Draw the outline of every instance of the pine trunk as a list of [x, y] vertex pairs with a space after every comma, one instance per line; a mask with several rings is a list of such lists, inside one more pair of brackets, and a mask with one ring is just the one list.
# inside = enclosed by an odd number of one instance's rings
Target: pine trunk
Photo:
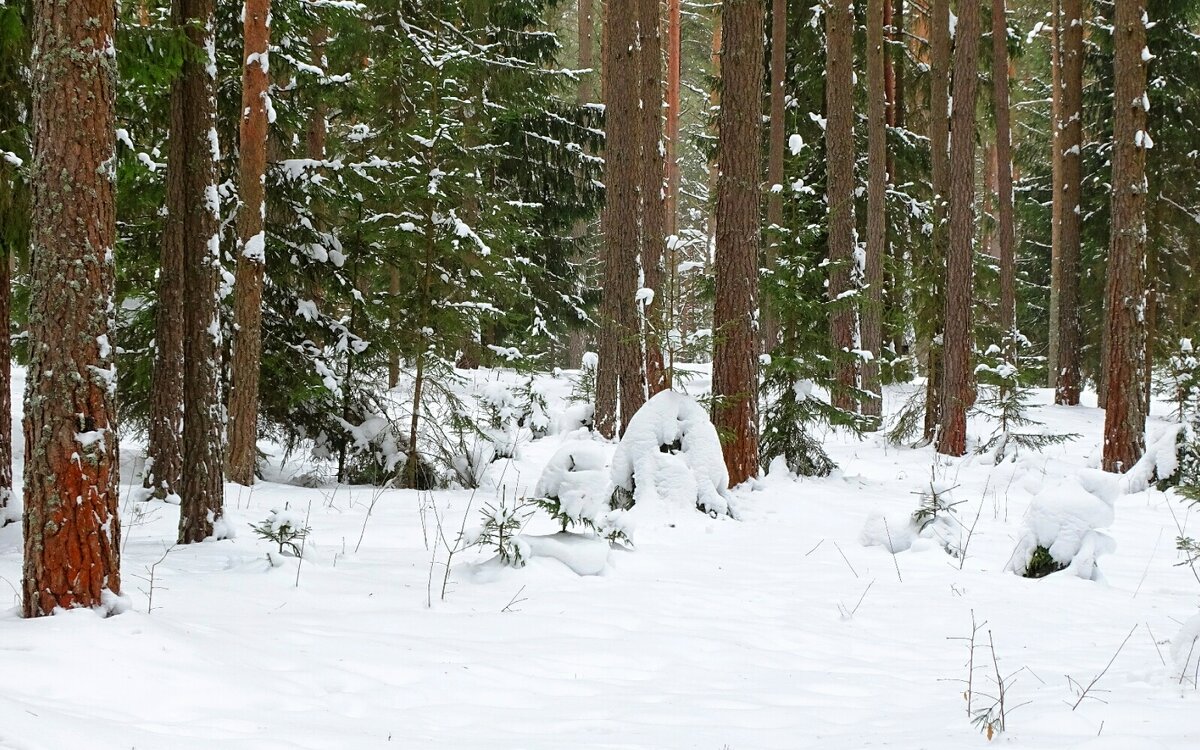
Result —
[[642, 308], [643, 319], [646, 379], [649, 394], [653, 395], [667, 388], [662, 346], [667, 323], [664, 313], [667, 296], [664, 283], [664, 253], [666, 242], [664, 184], [666, 173], [662, 136], [663, 82], [659, 0], [638, 0], [638, 56], [640, 97], [639, 108], [639, 140], [642, 152], [639, 160], [640, 248], [644, 287], [652, 291], [654, 296]]
[[[577, 35], [578, 53], [577, 68], [582, 71], [590, 71], [593, 67], [593, 45], [594, 27], [593, 0], [578, 0], [577, 25]], [[566, 365], [570, 368], [577, 369], [582, 366], [582, 360], [587, 348], [587, 331], [579, 324], [572, 326], [568, 334], [567, 359]], [[576, 103], [582, 107], [590, 104], [593, 98], [593, 72], [580, 73]], [[577, 246], [582, 247], [588, 232], [588, 223], [580, 219], [574, 229], [573, 236], [578, 242]], [[582, 261], [584, 257], [581, 253], [576, 256]]]
[[263, 288], [265, 265], [265, 176], [268, 120], [265, 101], [269, 94], [268, 59], [270, 0], [246, 0], [243, 11], [244, 39], [244, 61], [239, 153], [239, 168], [241, 207], [238, 217], [238, 230], [241, 250], [237, 258], [234, 307], [235, 329], [232, 351], [228, 472], [231, 481], [247, 486], [254, 482], [257, 459], [257, 414], [262, 345], [261, 339]]
[[996, 209], [997, 225], [996, 234], [1000, 271], [1000, 300], [999, 321], [1005, 354], [1010, 362], [1015, 362], [1016, 320], [1016, 270], [1010, 111], [1009, 66], [1005, 0], [992, 0], [993, 76], [993, 92], [995, 115], [996, 185]]
[[1082, 0], [1063, 0], [1063, 19], [1061, 59], [1061, 97], [1059, 153], [1062, 188], [1056, 199], [1060, 205], [1055, 208], [1061, 224], [1059, 235], [1061, 248], [1058, 254], [1058, 278], [1051, 281], [1057, 289], [1057, 355], [1055, 375], [1055, 403], [1076, 406], [1079, 402], [1081, 385], [1080, 364], [1081, 326], [1079, 312], [1080, 256], [1081, 248], [1081, 163], [1082, 139], [1083, 35]]
[[760, 182], [761, 113], [763, 58], [763, 9], [761, 0], [722, 0], [724, 35], [721, 51], [722, 101], [718, 117], [718, 163], [716, 225], [713, 385], [715, 426], [724, 437], [723, 450], [731, 487], [758, 474], [757, 344], [754, 320], [757, 314]]
[[854, 115], [853, 46], [854, 20], [852, 3], [831, 3], [826, 8], [826, 128], [828, 228], [828, 257], [832, 265], [829, 281], [830, 323], [835, 362], [833, 404], [843, 410], [853, 410], [855, 406], [853, 392], [857, 385], [856, 364], [853, 358], [855, 317], [853, 305], [845, 298], [852, 290], [852, 270], [855, 260], [854, 161]]
[[[785, 147], [787, 138], [785, 109], [786, 91], [787, 0], [773, 0], [771, 14], [771, 58], [770, 67], [771, 85], [769, 95], [770, 101], [767, 187], [769, 191], [767, 199], [767, 239], [766, 268], [771, 272], [775, 268], [779, 247], [783, 240], [783, 194]], [[762, 345], [763, 353], [769, 353], [778, 341], [779, 327], [778, 316], [768, 298], [763, 306]]]
[[220, 269], [218, 226], [219, 201], [216, 184], [215, 61], [212, 56], [214, 0], [174, 0], [173, 17], [177, 28], [184, 28], [195, 49], [208, 51], [207, 59], [186, 58], [172, 97], [173, 114], [171, 140], [182, 140], [183, 159], [168, 165], [177, 173], [181, 171], [170, 208], [183, 211], [183, 344], [184, 350], [183, 389], [184, 416], [180, 522], [178, 540], [182, 544], [202, 541], [212, 535], [214, 521], [221, 516], [223, 501], [223, 410], [220, 396], [221, 338], [218, 296]]
[[867, 27], [868, 165], [868, 194], [865, 280], [867, 288], [862, 307], [862, 349], [872, 354], [862, 365], [863, 390], [872, 395], [863, 399], [860, 405], [862, 414], [876, 418], [882, 415], [882, 394], [879, 363], [882, 349], [883, 271], [886, 239], [887, 149], [886, 143], [887, 85], [884, 42], [885, 8], [891, 0], [868, 0], [866, 23]]
[[975, 233], [975, 104], [978, 81], [978, 61], [980, 30], [980, 10], [978, 0], [963, 0], [960, 5], [953, 60], [954, 103], [951, 132], [949, 214], [949, 243], [946, 261], [946, 284], [944, 326], [944, 371], [937, 446], [938, 453], [959, 456], [966, 452], [966, 413], [971, 401], [972, 355], [971, 312], [973, 293], [973, 249]]
[[1116, 3], [1114, 21], [1114, 123], [1112, 153], [1112, 224], [1106, 284], [1106, 325], [1108, 335], [1104, 366], [1109, 375], [1102, 467], [1108, 472], [1124, 472], [1133, 467], [1143, 454], [1146, 413], [1143, 404], [1141, 382], [1143, 373], [1145, 296], [1144, 267], [1146, 260], [1145, 193], [1146, 83], [1144, 0], [1126, 0]]
[[0, 256], [0, 337], [0, 529], [16, 520], [15, 513], [10, 507], [10, 501], [13, 495], [12, 455], [12, 437], [11, 422], [12, 418], [11, 389], [12, 351], [10, 331], [11, 327], [11, 268], [15, 258], [11, 249], [0, 246], [4, 251]]
[[605, 184], [606, 200], [604, 212], [603, 271], [600, 311], [599, 356], [595, 421], [597, 430], [606, 438], [613, 438], [626, 425], [645, 399], [635, 295], [637, 288], [637, 258], [639, 247], [638, 211], [639, 101], [636, 19], [638, 0], [608, 0], [606, 5], [602, 71], [606, 104]]
[[924, 440], [934, 440], [940, 420], [944, 374], [942, 360], [944, 346], [937, 340], [944, 339], [943, 307], [947, 242], [947, 197], [949, 193], [949, 98], [951, 45], [949, 28], [950, 0], [932, 0], [931, 36], [929, 137], [931, 152], [931, 173], [933, 197], [933, 225], [932, 240], [923, 267], [927, 288], [927, 303], [921, 313], [925, 329], [929, 333], [926, 373], [927, 377]]
[[1060, 354], [1060, 321], [1061, 303], [1059, 298], [1061, 289], [1062, 213], [1064, 193], [1062, 147], [1061, 114], [1063, 110], [1062, 95], [1062, 0], [1050, 0], [1051, 74], [1051, 116], [1050, 120], [1052, 200], [1051, 231], [1051, 281], [1049, 299], [1048, 366], [1048, 387], [1057, 388]]
[[114, 4], [109, 0], [34, 0], [33, 7], [31, 78], [33, 151], [29, 174], [31, 186], [31, 272], [28, 329], [30, 342], [25, 415], [23, 616], [50, 615], [58, 608], [111, 607], [119, 589], [118, 443], [115, 428], [115, 370], [111, 337], [114, 282], [113, 251], [116, 240], [114, 181], [116, 64]]

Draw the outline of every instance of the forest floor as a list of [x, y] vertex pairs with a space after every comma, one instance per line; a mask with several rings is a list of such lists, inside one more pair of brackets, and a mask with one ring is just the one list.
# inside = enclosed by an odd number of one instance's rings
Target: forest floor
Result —
[[[267, 480], [250, 489], [227, 485], [227, 511], [236, 538], [174, 548], [178, 510], [169, 504], [122, 501], [124, 587], [131, 609], [107, 620], [88, 610], [24, 622], [15, 606], [22, 554], [19, 523], [0, 531], [0, 749], [410, 748], [783, 750], [884, 748], [957, 750], [989, 744], [966, 704], [969, 674], [972, 713], [993, 707], [997, 668], [1005, 680], [1006, 730], [993, 741], [1020, 748], [1194, 748], [1200, 740], [1199, 644], [1194, 655], [1170, 642], [1197, 611], [1200, 583], [1175, 552], [1176, 522], [1189, 525], [1186, 505], [1153, 489], [1123, 495], [1115, 501], [1115, 553], [1100, 558], [1101, 582], [1059, 573], [1036, 581], [1005, 572], [1033, 494], [1067, 475], [1096, 471], [1104, 416], [1098, 409], [1047, 406], [1049, 391], [1038, 391], [1036, 415], [1050, 431], [1079, 433], [1078, 439], [997, 466], [980, 456], [939, 460], [930, 449], [895, 448], [879, 437], [824, 436], [841, 469], [826, 479], [797, 479], [776, 474], [735, 492], [738, 521], [680, 509], [636, 530], [636, 551], [613, 550], [602, 575], [579, 576], [555, 559], [534, 558], [521, 570], [482, 565], [489, 555], [473, 548], [456, 554], [445, 577], [446, 549], [437, 539], [438, 518], [451, 544], [462, 524], [474, 525], [482, 505], [529, 493], [563, 435], [522, 444], [516, 461], [493, 463], [483, 489], [423, 492], [326, 485], [310, 489], [289, 482], [314, 466], [273, 462]], [[973, 530], [965, 555], [952, 556], [930, 538], [896, 554], [861, 542], [864, 525], [875, 510], [900, 519], [915, 508], [932, 474], [951, 486], [961, 527]], [[310, 518], [303, 558], [267, 558], [272, 546], [247, 528], [284, 505]], [[569, 381], [545, 376], [552, 412], [562, 411]], [[138, 445], [123, 449], [124, 482], [136, 477]], [[1169, 429], [1164, 406], [1148, 428], [1152, 437]], [[977, 625], [973, 673], [968, 669], [972, 617]], [[993, 427], [976, 419], [971, 438], [984, 438]], [[906, 389], [888, 391], [889, 408], [903, 401]], [[696, 394], [708, 388], [702, 376], [687, 385]], [[554, 531], [549, 520], [538, 519], [531, 530]]]

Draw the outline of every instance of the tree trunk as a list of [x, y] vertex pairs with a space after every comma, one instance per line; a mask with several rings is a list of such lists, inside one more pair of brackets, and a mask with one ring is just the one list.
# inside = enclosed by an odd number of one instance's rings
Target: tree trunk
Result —
[[1145, 200], [1146, 78], [1144, 0], [1126, 0], [1116, 3], [1114, 19], [1114, 123], [1112, 153], [1112, 224], [1106, 284], [1106, 327], [1109, 333], [1104, 365], [1109, 377], [1102, 465], [1107, 472], [1126, 472], [1140, 459], [1144, 451], [1145, 414], [1141, 390], [1144, 344], [1145, 285], [1143, 276], [1146, 259]]
[[[787, 140], [785, 107], [786, 101], [786, 88], [787, 6], [786, 0], [773, 0], [771, 14], [771, 56], [770, 67], [771, 85], [769, 94], [770, 110], [769, 119], [770, 125], [768, 151], [767, 243], [766, 266], [769, 271], [774, 271], [778, 254], [778, 248], [783, 240], [783, 196], [785, 145]], [[768, 354], [778, 342], [779, 328], [778, 316], [773, 307], [772, 300], [768, 297], [763, 305], [762, 324], [762, 351]]]
[[1016, 361], [1016, 280], [1015, 241], [1011, 147], [1009, 67], [1005, 0], [992, 0], [993, 72], [993, 91], [995, 118], [997, 244], [1000, 269], [1000, 301], [999, 320], [1005, 356], [1011, 363]]
[[930, 336], [927, 355], [927, 379], [924, 439], [931, 442], [934, 438], [940, 421], [943, 373], [942, 357], [944, 346], [937, 340], [944, 337], [943, 307], [947, 246], [946, 203], [949, 190], [949, 97], [951, 44], [949, 32], [950, 0], [933, 0], [930, 34], [931, 42], [929, 139], [931, 151], [931, 171], [933, 198], [933, 232], [928, 256], [924, 262], [928, 300], [921, 313]]
[[257, 415], [262, 346], [261, 342], [263, 283], [265, 267], [265, 177], [268, 122], [265, 103], [269, 94], [268, 59], [270, 0], [246, 0], [243, 11], [244, 37], [244, 63], [239, 158], [240, 195], [242, 204], [238, 217], [238, 230], [241, 249], [237, 259], [234, 303], [235, 329], [232, 354], [228, 472], [231, 481], [247, 486], [254, 482], [257, 459]]
[[866, 23], [867, 28], [868, 164], [868, 193], [865, 279], [867, 292], [862, 309], [862, 348], [871, 353], [871, 358], [864, 362], [862, 368], [862, 389], [873, 396], [862, 399], [860, 406], [862, 414], [878, 419], [882, 413], [882, 396], [879, 361], [882, 349], [883, 263], [886, 247], [886, 218], [887, 162], [886, 130], [887, 88], [884, 41], [885, 7], [891, 0], [868, 0]]
[[973, 294], [973, 249], [975, 233], [975, 104], [978, 79], [978, 60], [980, 29], [979, 0], [964, 0], [960, 5], [954, 52], [954, 110], [952, 114], [950, 165], [949, 243], [947, 261], [944, 330], [944, 371], [937, 448], [940, 454], [959, 456], [966, 452], [966, 412], [971, 400], [972, 356], [971, 309]]
[[[590, 71], [593, 67], [593, 43], [594, 29], [593, 0], [578, 0], [577, 36], [578, 54], [577, 69]], [[581, 325], [573, 325], [568, 333], [567, 366], [574, 369], [580, 368], [587, 345], [587, 332]], [[592, 102], [593, 96], [593, 72], [580, 73], [577, 94], [577, 104], [582, 107]], [[582, 246], [582, 241], [587, 235], [588, 223], [580, 219], [575, 226], [573, 236], [580, 243], [576, 246]]]
[[722, 101], [718, 117], [718, 173], [717, 184], [714, 330], [716, 334], [713, 361], [714, 424], [725, 436], [723, 450], [731, 487], [758, 474], [757, 343], [754, 323], [757, 307], [760, 225], [759, 210], [761, 170], [760, 163], [763, 51], [763, 9], [761, 0], [722, 0], [724, 35], [721, 51]]
[[216, 161], [218, 157], [215, 126], [215, 60], [212, 55], [214, 0], [174, 0], [173, 18], [177, 27], [184, 28], [195, 49], [209, 51], [206, 60], [186, 59], [172, 95], [173, 114], [171, 140], [181, 140], [184, 158], [168, 166], [177, 172], [182, 171], [172, 206], [184, 212], [183, 259], [184, 414], [181, 507], [178, 540], [181, 544], [200, 542], [212, 535], [214, 521], [221, 516], [223, 503], [223, 411], [220, 392], [221, 342], [218, 291], [220, 268]]
[[[12, 448], [11, 362], [12, 356], [11, 335], [11, 267], [14, 260], [13, 248], [5, 247], [0, 239], [0, 293], [0, 529], [17, 520], [15, 511], [9, 507], [13, 495]], [[5, 185], [0, 181], [0, 188], [16, 190], [16, 185]]]
[[853, 46], [854, 20], [852, 3], [827, 4], [825, 16], [827, 42], [826, 59], [826, 125], [828, 229], [828, 257], [832, 264], [829, 281], [830, 319], [831, 335], [835, 358], [834, 367], [835, 388], [832, 397], [833, 404], [840, 409], [853, 410], [855, 406], [853, 391], [856, 386], [856, 364], [853, 358], [855, 317], [854, 308], [844, 297], [852, 291], [852, 270], [855, 255], [854, 168], [854, 117]]
[[1078, 405], [1081, 387], [1080, 364], [1081, 326], [1078, 307], [1080, 270], [1082, 109], [1083, 63], [1084, 52], [1083, 45], [1082, 0], [1063, 0], [1063, 20], [1061, 60], [1061, 97], [1059, 153], [1062, 189], [1055, 199], [1060, 205], [1055, 209], [1061, 223], [1060, 235], [1061, 249], [1058, 253], [1058, 277], [1051, 282], [1057, 289], [1058, 316], [1057, 357], [1055, 376], [1055, 402], [1064, 405]]
[[602, 71], [606, 104], [605, 184], [606, 202], [603, 216], [604, 232], [602, 289], [600, 309], [601, 323], [597, 380], [596, 428], [606, 438], [614, 437], [620, 424], [621, 432], [644, 401], [641, 351], [635, 303], [639, 241], [638, 220], [639, 95], [636, 26], [637, 0], [608, 0], [606, 5]]
[[638, 7], [639, 123], [641, 154], [639, 161], [640, 247], [644, 287], [653, 291], [654, 297], [642, 306], [644, 336], [646, 380], [650, 396], [667, 388], [662, 344], [668, 320], [664, 314], [666, 297], [664, 286], [665, 215], [664, 190], [665, 167], [662, 137], [663, 82], [659, 0], [637, 0]]
[[113, 251], [116, 240], [114, 181], [116, 64], [114, 4], [109, 0], [33, 1], [31, 79], [33, 148], [29, 175], [31, 186], [31, 278], [28, 328], [30, 342], [25, 415], [23, 616], [51, 615], [57, 608], [110, 607], [119, 591], [118, 445], [115, 430], [115, 372], [111, 342], [114, 282]]
[[1061, 286], [1062, 214], [1064, 193], [1061, 118], [1063, 109], [1062, 96], [1062, 0], [1050, 0], [1051, 25], [1051, 116], [1050, 120], [1051, 142], [1052, 202], [1051, 231], [1051, 281], [1049, 299], [1048, 366], [1048, 387], [1057, 388], [1060, 348], [1059, 338], [1061, 327], [1060, 319], [1061, 303], [1059, 298]]

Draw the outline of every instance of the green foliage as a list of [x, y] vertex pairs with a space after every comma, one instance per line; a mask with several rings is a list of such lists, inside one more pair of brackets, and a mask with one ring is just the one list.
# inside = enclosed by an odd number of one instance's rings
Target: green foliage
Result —
[[994, 345], [988, 348], [976, 369], [976, 373], [980, 387], [980, 396], [975, 406], [976, 411], [989, 417], [997, 423], [993, 434], [976, 450], [981, 454], [992, 454], [996, 463], [1015, 456], [1020, 450], [1039, 451], [1050, 446], [1064, 443], [1078, 436], [1074, 434], [1058, 434], [1029, 430], [1043, 425], [1029, 416], [1033, 392], [1027, 381], [1024, 366], [1029, 357], [1020, 354], [1028, 349], [1028, 341], [1018, 334], [1009, 338], [1009, 353]]
[[285, 508], [281, 511], [277, 509], [272, 510], [265, 519], [257, 524], [250, 524], [250, 527], [259, 538], [276, 543], [280, 554], [285, 554], [285, 550], [295, 557], [300, 557], [302, 553], [301, 545], [311, 531], [297, 515]]
[[514, 543], [515, 538], [527, 522], [533, 512], [524, 501], [508, 502], [506, 498], [501, 498], [497, 504], [488, 504], [481, 509], [482, 524], [474, 533], [473, 538], [467, 540], [468, 544], [485, 549], [493, 550], [504, 564], [519, 568], [528, 563], [521, 544]]
[[1067, 566], [1055, 560], [1047, 548], [1039, 545], [1034, 551], [1025, 569], [1023, 576], [1027, 578], [1042, 578], [1066, 568]]

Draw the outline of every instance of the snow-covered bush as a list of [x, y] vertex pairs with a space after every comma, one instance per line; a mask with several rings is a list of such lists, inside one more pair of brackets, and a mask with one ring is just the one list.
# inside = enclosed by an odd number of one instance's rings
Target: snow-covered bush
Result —
[[523, 567], [529, 558], [528, 554], [524, 552], [525, 546], [513, 542], [531, 515], [531, 510], [522, 502], [510, 502], [503, 498], [496, 505], [488, 504], [481, 511], [482, 523], [474, 529], [464, 533], [463, 543], [467, 546], [476, 546], [494, 551], [502, 563], [516, 567]]
[[611, 477], [614, 488], [611, 501], [612, 508], [652, 507], [664, 504], [697, 508], [712, 515], [730, 514], [727, 496], [728, 476], [717, 432], [703, 408], [691, 397], [672, 391], [663, 391], [647, 401], [631, 420], [613, 457]]
[[559, 434], [574, 432], [581, 429], [593, 430], [595, 406], [590, 403], [577, 403], [569, 406], [556, 416], [554, 427], [554, 431]]
[[564, 532], [573, 527], [582, 527], [615, 542], [628, 542], [623, 511], [611, 508], [612, 485], [609, 479], [605, 450], [599, 445], [586, 441], [569, 441], [558, 450], [547, 464], [536, 486], [534, 502], [558, 522]]
[[885, 514], [876, 510], [869, 515], [860, 534], [860, 543], [864, 546], [882, 546], [890, 552], [896, 553], [910, 549], [918, 539], [931, 540], [953, 557], [960, 557], [963, 553], [963, 524], [959, 521], [955, 508], [959, 503], [952, 500], [952, 487], [941, 481], [933, 480], [920, 494], [920, 501], [916, 510], [907, 514]]
[[1074, 476], [1067, 476], [1060, 482], [1047, 485], [1035, 495], [1025, 517], [1024, 530], [1005, 569], [1028, 578], [1038, 578], [1064, 570], [1085, 579], [1098, 580], [1100, 575], [1096, 562], [1100, 556], [1115, 550], [1115, 540], [1100, 531], [1115, 520], [1112, 499], [1090, 491]]
[[583, 354], [579, 371], [569, 398], [573, 402], [594, 403], [596, 394], [596, 375], [599, 358], [597, 354], [589, 351]]
[[[400, 422], [393, 421], [380, 414], [369, 417], [359, 424], [354, 424], [339, 417], [334, 417], [346, 434], [345, 455], [339, 457], [339, 462], [346, 464], [338, 474], [345, 481], [354, 484], [386, 485], [405, 472], [411, 452]], [[437, 472], [422, 456], [417, 455], [417, 488], [426, 489], [439, 486], [442, 482]]]
[[257, 524], [250, 524], [251, 528], [258, 537], [278, 544], [278, 554], [286, 554], [290, 552], [293, 557], [301, 557], [301, 544], [312, 529], [306, 525], [304, 515], [286, 508], [273, 508], [266, 518]]

